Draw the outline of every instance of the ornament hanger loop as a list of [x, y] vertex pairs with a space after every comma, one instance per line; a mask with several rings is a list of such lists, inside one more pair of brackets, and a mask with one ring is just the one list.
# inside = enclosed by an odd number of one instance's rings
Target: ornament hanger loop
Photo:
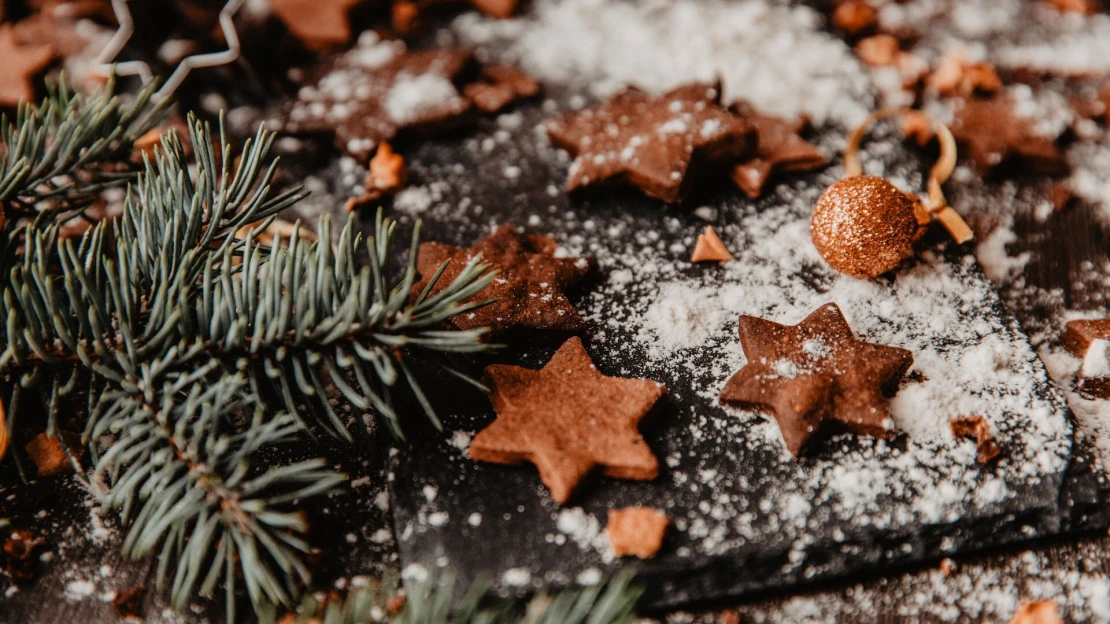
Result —
[[[192, 69], [229, 64], [239, 58], [241, 48], [239, 38], [233, 20], [234, 14], [244, 5], [246, 0], [228, 0], [219, 14], [219, 23], [228, 46], [227, 50], [216, 52], [191, 55], [181, 60], [173, 72], [152, 98], [155, 102], [159, 102], [171, 96], [183, 82]], [[126, 45], [134, 32], [134, 24], [128, 5], [133, 0], [112, 0], [112, 8], [120, 26], [97, 58], [101, 73], [108, 74], [113, 72], [117, 75], [138, 75], [145, 85], [153, 78], [150, 66], [144, 61], [113, 62]]]
[[878, 110], [870, 114], [850, 135], [844, 154], [844, 166], [847, 176], [857, 176], [863, 173], [859, 150], [861, 141], [871, 126], [880, 119], [904, 115], [913, 115], [922, 117], [928, 121], [936, 134], [940, 147], [940, 157], [930, 170], [928, 180], [928, 199], [924, 205], [931, 216], [939, 220], [956, 242], [960, 245], [974, 238], [971, 229], [959, 214], [949, 206], [943, 194], [941, 186], [951, 175], [955, 167], [957, 159], [957, 148], [955, 139], [947, 126], [923, 111], [906, 108], [888, 108]]

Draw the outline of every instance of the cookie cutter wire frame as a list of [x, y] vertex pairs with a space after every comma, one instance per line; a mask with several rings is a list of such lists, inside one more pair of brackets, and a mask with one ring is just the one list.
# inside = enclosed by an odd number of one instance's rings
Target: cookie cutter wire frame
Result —
[[[241, 50], [240, 41], [232, 18], [247, 0], [228, 0], [219, 14], [219, 22], [229, 49], [223, 51], [191, 55], [181, 60], [176, 68], [163, 85], [153, 96], [154, 101], [162, 101], [173, 94], [193, 69], [224, 65], [232, 62], [239, 58]], [[133, 61], [113, 62], [123, 49], [134, 33], [134, 24], [128, 4], [133, 0], [112, 0], [112, 8], [120, 26], [96, 59], [103, 74], [113, 73], [117, 75], [138, 75], [145, 85], [154, 78], [151, 69], [146, 62], [137, 60]]]
[[957, 148], [955, 139], [947, 126], [921, 110], [899, 107], [877, 110], [870, 115], [852, 132], [844, 152], [844, 166], [847, 176], [855, 176], [863, 174], [859, 151], [860, 143], [870, 127], [880, 119], [903, 115], [915, 115], [920, 116], [928, 121], [936, 134], [940, 147], [940, 157], [930, 170], [928, 180], [928, 199], [925, 206], [930, 216], [940, 221], [958, 245], [973, 240], [973, 232], [958, 212], [949, 206], [943, 194], [941, 186], [951, 175], [957, 162]]

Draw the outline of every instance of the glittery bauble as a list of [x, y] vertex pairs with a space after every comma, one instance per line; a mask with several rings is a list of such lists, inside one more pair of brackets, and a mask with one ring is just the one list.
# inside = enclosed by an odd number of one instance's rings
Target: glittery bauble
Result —
[[872, 278], [892, 270], [913, 252], [912, 246], [921, 226], [917, 213], [921, 210], [917, 201], [883, 178], [865, 175], [844, 178], [830, 186], [817, 201], [811, 220], [811, 236], [817, 250], [831, 266], [841, 272], [860, 278]]

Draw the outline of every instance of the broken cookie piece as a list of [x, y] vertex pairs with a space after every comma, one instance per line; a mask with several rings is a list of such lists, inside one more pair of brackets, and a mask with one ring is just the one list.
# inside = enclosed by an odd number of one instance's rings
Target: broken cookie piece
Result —
[[619, 557], [632, 556], [642, 559], [652, 559], [660, 550], [670, 520], [665, 515], [655, 509], [644, 507], [627, 507], [609, 510], [607, 531], [610, 543], [615, 555]]
[[374, 157], [370, 160], [368, 173], [364, 182], [365, 189], [362, 196], [349, 198], [345, 205], [345, 209], [349, 212], [369, 206], [374, 205], [386, 195], [392, 195], [403, 188], [407, 180], [407, 167], [403, 157], [395, 152], [387, 141], [382, 141]]
[[705, 262], [724, 262], [733, 260], [733, 257], [711, 226], [706, 226], [705, 230], [698, 237], [696, 241], [694, 250], [691, 256], [690, 261], [694, 263]]
[[1090, 398], [1110, 399], [1110, 343], [1110, 318], [1104, 319], [1087, 319], [1075, 320], [1068, 323], [1061, 338], [1061, 345], [1073, 355], [1083, 360], [1075, 387], [1080, 393]]
[[1046, 601], [1029, 602], [1022, 604], [1011, 620], [1009, 624], [1065, 624], [1059, 613], [1059, 609], [1055, 601]]
[[1001, 450], [992, 437], [989, 426], [983, 416], [973, 416], [951, 419], [950, 426], [953, 436], [957, 438], [970, 438], [976, 442], [977, 454], [977, 462], [982, 463], [988, 463], [996, 458], [1001, 454]]

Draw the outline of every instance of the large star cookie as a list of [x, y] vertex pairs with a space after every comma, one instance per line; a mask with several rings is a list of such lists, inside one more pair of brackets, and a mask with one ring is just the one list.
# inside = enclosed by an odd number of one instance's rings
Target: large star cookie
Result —
[[651, 480], [658, 475], [658, 461], [638, 431], [638, 423], [666, 391], [664, 385], [645, 379], [627, 379], [603, 376], [596, 368], [577, 337], [566, 341], [548, 363], [539, 371], [514, 366], [494, 365], [486, 368], [484, 382], [490, 389], [490, 398], [498, 418], [473, 438], [468, 452], [472, 459], [503, 464], [533, 463], [539, 471], [541, 479], [557, 502], [564, 504], [582, 479], [594, 468], [600, 466], [607, 476], [626, 479]]
[[617, 94], [598, 107], [566, 114], [547, 121], [545, 127], [554, 144], [575, 156], [565, 188], [569, 192], [600, 183], [622, 181], [634, 185], [648, 195], [669, 202], [679, 202], [690, 189], [691, 171], [702, 166], [723, 166], [739, 159], [749, 152], [755, 140], [750, 123], [719, 106], [719, 88], [704, 84], [693, 84], [677, 88], [661, 96], [655, 97], [633, 88]]
[[893, 425], [886, 399], [913, 362], [912, 353], [904, 349], [873, 344], [856, 339], [837, 305], [830, 302], [817, 310], [796, 326], [787, 326], [751, 316], [740, 316], [739, 337], [748, 363], [729, 379], [720, 395], [720, 402], [736, 407], [770, 413], [778, 423], [787, 448], [795, 457], [829, 424], [850, 432], [881, 437], [891, 436]]
[[473, 298], [477, 301], [495, 299], [493, 303], [452, 318], [451, 322], [460, 329], [489, 328], [492, 336], [516, 328], [547, 330], [576, 331], [584, 328], [584, 321], [566, 297], [565, 290], [579, 282], [591, 272], [595, 264], [592, 258], [579, 257], [559, 258], [554, 256], [557, 245], [553, 238], [536, 234], [522, 235], [510, 224], [504, 224], [472, 247], [462, 248], [434, 242], [421, 243], [416, 266], [421, 278], [414, 288], [414, 292], [420, 293], [444, 262], [450, 261], [430, 294], [436, 294], [447, 286], [473, 258], [480, 254], [484, 263], [499, 271], [491, 284]]

